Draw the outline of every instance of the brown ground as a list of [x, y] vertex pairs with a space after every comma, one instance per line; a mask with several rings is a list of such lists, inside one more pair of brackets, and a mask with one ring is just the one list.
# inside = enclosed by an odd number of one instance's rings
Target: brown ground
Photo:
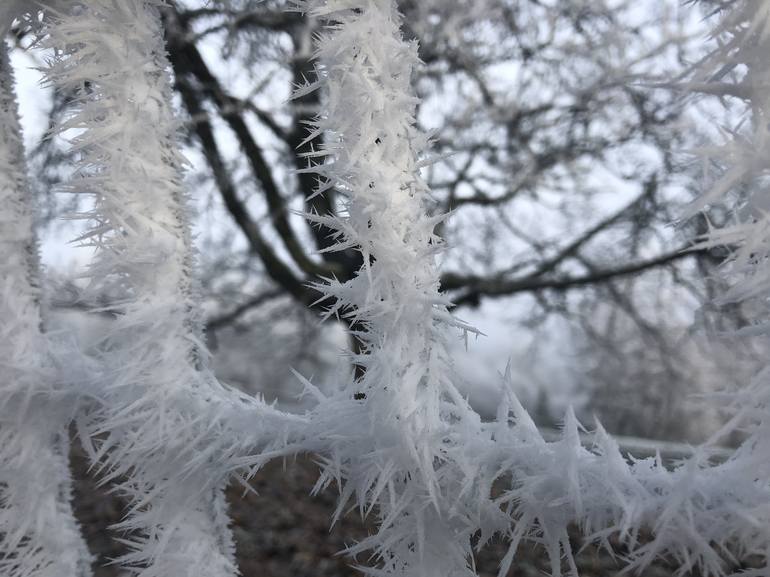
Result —
[[[317, 478], [318, 468], [307, 458], [287, 465], [285, 472], [281, 463], [271, 464], [258, 474], [252, 483], [258, 494], [243, 495], [243, 489], [230, 489], [229, 494], [238, 561], [243, 577], [345, 577], [362, 575], [351, 567], [351, 559], [337, 554], [345, 546], [366, 535], [372, 528], [361, 521], [359, 516], [352, 514], [341, 520], [330, 533], [329, 520], [335, 504], [335, 496], [331, 490], [313, 498], [309, 493]], [[120, 520], [123, 504], [113, 496], [108, 496], [86, 472], [86, 459], [77, 447], [73, 451], [73, 467], [75, 471], [75, 508], [92, 552], [98, 557], [95, 577], [118, 577], [121, 573], [116, 567], [105, 565], [109, 559], [122, 553], [121, 545], [111, 538], [110, 525]], [[605, 577], [619, 575], [622, 566], [605, 554], [589, 547], [577, 557], [582, 577]], [[549, 574], [547, 557], [542, 549], [524, 546], [520, 551], [516, 565], [509, 575], [519, 577], [542, 577]], [[480, 577], [491, 577], [497, 574], [498, 563], [507, 550], [504, 543], [496, 543], [477, 556], [476, 562]], [[646, 577], [671, 577], [673, 568], [661, 565], [649, 568], [642, 575]]]

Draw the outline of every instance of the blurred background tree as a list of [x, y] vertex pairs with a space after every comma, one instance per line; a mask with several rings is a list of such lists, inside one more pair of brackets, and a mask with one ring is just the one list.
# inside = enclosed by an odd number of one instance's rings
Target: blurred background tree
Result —
[[[696, 192], [697, 171], [674, 153], [700, 144], [697, 118], [704, 113], [675, 90], [655, 88], [658, 82], [685, 74], [703, 51], [703, 32], [693, 10], [671, 2], [608, 0], [403, 0], [406, 34], [418, 43], [424, 66], [414, 81], [421, 99], [419, 122], [434, 133], [433, 154], [440, 160], [425, 171], [434, 192], [434, 214], [452, 213], [438, 231], [451, 248], [443, 263], [442, 287], [463, 316], [490, 334], [486, 342], [470, 343], [463, 366], [471, 398], [480, 410], [494, 411], [499, 384], [483, 350], [495, 348], [494, 358], [514, 356], [521, 392], [546, 426], [568, 402], [597, 415], [613, 433], [688, 440], [702, 435], [714, 420], [699, 418], [687, 396], [727, 385], [735, 378], [730, 351], [717, 356], [702, 339], [689, 338], [700, 328], [711, 328], [706, 304], [715, 289], [709, 276], [721, 255], [687, 248], [709, 226], [703, 217], [672, 226]], [[163, 14], [196, 206], [202, 292], [206, 303], [209, 342], [221, 377], [245, 389], [289, 401], [297, 391], [289, 365], [322, 381], [347, 368], [337, 360], [337, 349], [355, 345], [344, 323], [318, 324], [325, 307], [310, 284], [324, 277], [350, 278], [362, 262], [355, 246], [343, 252], [326, 252], [333, 242], [328, 228], [308, 221], [302, 213], [324, 216], [339, 210], [334, 191], [303, 170], [324, 136], [307, 132], [323, 95], [312, 91], [290, 99], [292, 90], [314, 81], [312, 58], [317, 23], [298, 12], [287, 11], [284, 0], [176, 0]], [[41, 192], [51, 201], [51, 217], [72, 201], [53, 194], [67, 155], [56, 140], [42, 140], [31, 150]], [[48, 266], [63, 288], [51, 295], [64, 316], [81, 305], [71, 273]], [[48, 108], [54, 117], [64, 109], [70, 95], [54, 94]]]

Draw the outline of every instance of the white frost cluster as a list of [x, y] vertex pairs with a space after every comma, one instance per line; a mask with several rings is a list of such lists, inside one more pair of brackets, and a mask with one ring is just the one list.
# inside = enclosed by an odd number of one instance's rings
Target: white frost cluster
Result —
[[[349, 549], [351, 555], [369, 551], [367, 574], [419, 577], [474, 576], [473, 550], [500, 534], [512, 543], [500, 569], [505, 576], [521, 543], [541, 543], [551, 556], [553, 575], [577, 572], [567, 530], [576, 525], [592, 540], [608, 546], [611, 535], [627, 545], [632, 565], [643, 566], [661, 555], [674, 555], [683, 571], [698, 567], [705, 575], [724, 575], [726, 558], [765, 554], [770, 544], [770, 427], [767, 370], [734, 402], [735, 417], [726, 430], [747, 429], [749, 439], [726, 463], [711, 465], [707, 444], [671, 471], [655, 458], [629, 462], [598, 425], [592, 448], [582, 445], [578, 421], [568, 412], [560, 440], [547, 443], [511, 392], [492, 423], [484, 423], [459, 393], [447, 342], [472, 329], [453, 318], [439, 289], [437, 219], [426, 216], [430, 193], [419, 172], [427, 158], [428, 138], [417, 129], [411, 79], [418, 62], [416, 45], [403, 41], [395, 0], [306, 0], [297, 7], [327, 24], [318, 41], [318, 83], [297, 88], [299, 94], [323, 88], [323, 107], [308, 138], [324, 133], [325, 145], [310, 155], [320, 194], [334, 186], [344, 200], [340, 216], [308, 215], [337, 233], [336, 251], [355, 246], [364, 256], [360, 273], [345, 283], [332, 279], [315, 286], [331, 314], [353, 323], [362, 349], [352, 360], [362, 369], [328, 395], [304, 381], [318, 405], [304, 416], [287, 415], [224, 386], [213, 377], [199, 327], [188, 215], [159, 10], [163, 0], [89, 0], [62, 4], [46, 21], [44, 43], [56, 52], [47, 72], [48, 80], [76, 99], [73, 110], [58, 128], [80, 156], [68, 190], [91, 195], [90, 230], [78, 240], [97, 249], [89, 290], [115, 295], [113, 329], [87, 356], [95, 369], [73, 376], [62, 354], [41, 332], [31, 202], [24, 183], [23, 160], [7, 60], [0, 61], [0, 199], [3, 203], [0, 255], [2, 302], [0, 385], [0, 571], [13, 577], [86, 577], [89, 561], [70, 511], [65, 428], [73, 420], [96, 467], [131, 500], [130, 511], [118, 529], [132, 530], [131, 551], [119, 562], [142, 577], [230, 576], [237, 573], [223, 490], [233, 477], [247, 476], [272, 458], [307, 452], [323, 463], [317, 490], [336, 481], [340, 494], [337, 517], [354, 507], [377, 516], [379, 531]], [[723, 159], [736, 159], [704, 203], [750, 180], [755, 187], [736, 213], [750, 214], [749, 221], [713, 234], [708, 242], [740, 244], [731, 264], [737, 281], [729, 298], [762, 300], [770, 278], [766, 214], [770, 66], [766, 66], [770, 1], [731, 1], [716, 33], [728, 39], [705, 65], [715, 69], [705, 79], [722, 82], [718, 72], [735, 62], [745, 64], [754, 131], [739, 138]]]

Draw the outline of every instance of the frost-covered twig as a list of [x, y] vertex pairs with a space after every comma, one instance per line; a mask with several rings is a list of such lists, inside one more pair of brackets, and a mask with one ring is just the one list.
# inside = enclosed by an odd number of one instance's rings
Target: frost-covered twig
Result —
[[98, 250], [90, 270], [91, 288], [115, 297], [116, 322], [96, 353], [102, 366], [94, 394], [100, 398], [101, 410], [81, 422], [81, 433], [94, 461], [101, 465], [104, 480], [114, 480], [131, 502], [130, 514], [117, 528], [131, 532], [126, 539], [132, 550], [119, 561], [142, 576], [206, 575], [211, 577], [235, 575], [234, 546], [228, 525], [224, 489], [244, 453], [282, 446], [292, 419], [255, 400], [226, 389], [211, 374], [197, 319], [187, 199], [182, 186], [182, 160], [177, 147], [168, 70], [158, 7], [163, 2], [152, 0], [92, 0], [71, 5], [53, 20], [46, 43], [58, 52], [47, 73], [49, 80], [68, 93], [77, 94], [77, 110], [57, 128], [62, 134], [74, 128], [73, 147], [80, 155], [76, 176], [67, 187], [72, 192], [92, 194], [93, 208], [83, 216], [92, 225], [79, 241]]
[[303, 2], [300, 8], [329, 23], [317, 49], [319, 84], [299, 87], [297, 94], [323, 87], [326, 91], [323, 111], [308, 139], [326, 132], [326, 145], [316, 155], [322, 163], [307, 169], [323, 177], [317, 195], [332, 187], [344, 195], [342, 216], [310, 215], [312, 219], [337, 232], [336, 251], [354, 247], [362, 252], [364, 264], [353, 280], [342, 283], [333, 279], [317, 287], [330, 302], [328, 314], [343, 316], [357, 328], [362, 352], [352, 360], [365, 371], [329, 396], [319, 395], [319, 405], [313, 412], [305, 448], [326, 457], [319, 488], [336, 479], [342, 485], [338, 516], [354, 501], [363, 512], [376, 509], [380, 524], [379, 532], [350, 549], [350, 554], [371, 549], [380, 567], [366, 572], [421, 576], [470, 574], [471, 529], [452, 497], [458, 479], [454, 463], [447, 460], [452, 430], [478, 419], [455, 387], [453, 368], [446, 349], [451, 326], [471, 330], [447, 313], [447, 300], [440, 294], [436, 256], [443, 242], [433, 232], [439, 220], [426, 216], [429, 191], [418, 173], [429, 141], [415, 126], [416, 100], [411, 90], [412, 73], [418, 62], [416, 45], [402, 41], [396, 3], [389, 0], [332, 0]]
[[[511, 538], [509, 552], [504, 560], [501, 575], [505, 574], [519, 545], [526, 540], [545, 546], [551, 559], [553, 575], [561, 574], [561, 559], [565, 555], [572, 575], [577, 573], [568, 534], [570, 527], [580, 528], [586, 537], [611, 549], [609, 537], [616, 537], [629, 549], [627, 561], [633, 567], [643, 567], [659, 558], [675, 558], [682, 574], [695, 568], [705, 575], [723, 575], [730, 563], [743, 556], [763, 555], [770, 538], [766, 522], [770, 507], [770, 489], [734, 462], [735, 456], [715, 466], [710, 458], [720, 454], [706, 446], [694, 448], [692, 456], [671, 469], [658, 457], [630, 461], [621, 455], [617, 443], [598, 425], [590, 447], [581, 446], [580, 426], [572, 413], [567, 412], [561, 439], [546, 443], [519, 402], [512, 395], [501, 407], [496, 422], [484, 425], [476, 440], [468, 438], [461, 448], [462, 454], [454, 458], [468, 471], [466, 492], [476, 494], [482, 506], [502, 505], [509, 516], [507, 528], [486, 527], [479, 521], [486, 537], [496, 530]], [[506, 491], [494, 502], [486, 499], [495, 483]]]
[[14, 92], [14, 81], [3, 33], [5, 22], [0, 21], [0, 204], [3, 208], [0, 224], [0, 574], [10, 577], [88, 577], [91, 573], [91, 557], [82, 538], [71, 507], [72, 487], [68, 458], [69, 454], [68, 426], [75, 408], [68, 390], [64, 389], [49, 349], [49, 341], [43, 330], [37, 241], [34, 229], [34, 197], [27, 183], [24, 154]]

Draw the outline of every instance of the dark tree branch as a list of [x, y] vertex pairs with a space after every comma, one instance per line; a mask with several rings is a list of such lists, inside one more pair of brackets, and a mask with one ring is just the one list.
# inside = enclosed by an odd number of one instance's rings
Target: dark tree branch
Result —
[[279, 32], [286, 32], [302, 18], [298, 13], [285, 11], [257, 10], [245, 11], [229, 10], [221, 8], [201, 8], [189, 10], [178, 10], [180, 23], [187, 27], [195, 21], [208, 18], [223, 18], [223, 22], [208, 28], [196, 35], [197, 39], [204, 35], [222, 31], [234, 33], [250, 27], [254, 27]]
[[249, 299], [232, 310], [219, 316], [209, 319], [206, 324], [207, 332], [214, 331], [230, 325], [247, 312], [269, 301], [279, 298], [286, 293], [283, 289], [274, 289], [259, 294]]
[[583, 246], [600, 233], [617, 223], [630, 212], [655, 195], [658, 187], [657, 176], [653, 177], [645, 183], [641, 194], [624, 207], [602, 220], [579, 236], [559, 251], [556, 255], [541, 262], [533, 275], [539, 277], [553, 271], [560, 264], [570, 257], [574, 256]]
[[481, 297], [493, 297], [508, 296], [523, 292], [536, 292], [546, 290], [563, 291], [590, 285], [598, 285], [617, 278], [633, 275], [687, 258], [696, 257], [701, 251], [685, 248], [663, 254], [657, 257], [618, 267], [601, 269], [583, 276], [544, 278], [533, 276], [528, 276], [520, 279], [488, 278], [469, 275], [465, 276], [452, 273], [442, 275], [442, 287], [444, 291], [457, 290], [461, 293], [453, 299], [456, 306], [478, 303]]
[[259, 229], [238, 197], [235, 185], [231, 178], [218, 147], [211, 124], [194, 91], [190, 89], [184, 69], [184, 64], [178, 61], [172, 55], [172, 63], [177, 69], [176, 89], [180, 94], [189, 113], [196, 119], [193, 128], [209, 165], [223, 200], [229, 212], [247, 239], [252, 249], [260, 258], [269, 276], [291, 295], [302, 302], [308, 303], [311, 297], [302, 282], [296, 277], [288, 266], [280, 260], [262, 235]]
[[285, 200], [282, 196], [261, 148], [256, 141], [242, 115], [238, 113], [238, 101], [227, 94], [204, 60], [197, 47], [186, 40], [189, 30], [185, 29], [173, 8], [166, 11], [168, 46], [171, 61], [178, 75], [193, 77], [199, 82], [202, 93], [214, 103], [222, 117], [236, 136], [265, 195], [271, 220], [282, 241], [295, 263], [307, 274], [314, 276], [330, 275], [339, 272], [321, 263], [317, 263], [309, 257], [290, 224]]

